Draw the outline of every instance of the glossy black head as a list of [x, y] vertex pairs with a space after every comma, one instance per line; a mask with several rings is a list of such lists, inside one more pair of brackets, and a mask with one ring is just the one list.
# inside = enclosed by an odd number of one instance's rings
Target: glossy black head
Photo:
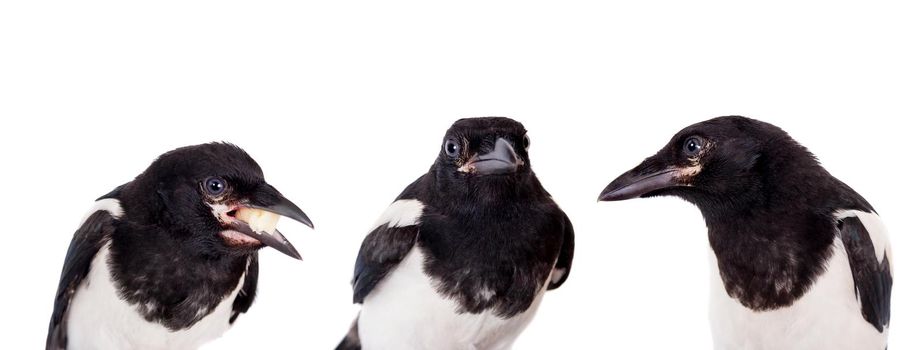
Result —
[[300, 259], [299, 252], [274, 228], [280, 214], [312, 227], [312, 223], [304, 212], [265, 181], [261, 167], [245, 152], [236, 146], [226, 143], [211, 143], [180, 148], [164, 154], [157, 159], [140, 175], [124, 189], [126, 216], [135, 221], [159, 226], [171, 234], [172, 238], [182, 240], [204, 254], [248, 254], [266, 244], [288, 255]]
[[675, 195], [690, 201], [699, 206], [726, 206], [765, 200], [764, 186], [780, 184], [780, 179], [790, 180], [800, 178], [798, 174], [814, 173], [827, 175], [810, 152], [791, 138], [786, 132], [770, 124], [756, 120], [738, 116], [716, 118], [689, 126], [677, 133], [665, 147], [633, 169], [620, 176], [606, 187], [598, 198], [602, 201], [612, 201], [660, 195]]
[[509, 118], [497, 117], [486, 117], [482, 118], [469, 118], [457, 120], [447, 132], [443, 140], [440, 155], [435, 164], [443, 174], [459, 178], [474, 178], [495, 176], [504, 177], [513, 177], [530, 171], [528, 155], [529, 140], [526, 129], [518, 122]]
[[531, 170], [528, 152], [530, 140], [523, 125], [512, 119], [500, 117], [463, 118], [455, 122], [447, 131], [440, 147], [440, 154], [433, 166], [436, 177], [442, 185], [450, 185], [465, 193], [480, 190], [494, 191], [497, 186], [505, 186], [534, 176]]

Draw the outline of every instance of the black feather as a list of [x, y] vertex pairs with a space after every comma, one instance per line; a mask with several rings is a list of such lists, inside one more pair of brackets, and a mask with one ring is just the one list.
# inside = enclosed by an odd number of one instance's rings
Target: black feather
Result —
[[66, 255], [55, 299], [54, 308], [50, 321], [48, 334], [46, 340], [46, 350], [62, 350], [67, 349], [67, 315], [71, 301], [89, 272], [91, 262], [101, 247], [108, 241], [115, 229], [115, 219], [107, 211], [97, 211], [88, 217], [81, 227], [74, 234]]
[[257, 286], [259, 271], [258, 252], [253, 252], [249, 261], [249, 265], [244, 278], [244, 283], [233, 303], [232, 310], [232, 314], [229, 322], [233, 324], [241, 313], [246, 313], [249, 309], [255, 299], [257, 290]]
[[[738, 116], [717, 118], [692, 125], [678, 132], [665, 147], [626, 175], [650, 173], [652, 169], [697, 169], [674, 180], [678, 184], [654, 190], [642, 196], [674, 195], [693, 203], [700, 209], [708, 227], [709, 242], [717, 258], [719, 271], [727, 293], [748, 308], [761, 311], [777, 309], [791, 305], [808, 291], [818, 277], [826, 271], [826, 264], [833, 252], [834, 239], [839, 232], [846, 244], [854, 277], [863, 305], [863, 316], [879, 330], [888, 322], [891, 278], [887, 263], [879, 264], [874, 259], [874, 251], [867, 233], [855, 219], [840, 221], [841, 228], [837, 227], [836, 213], [842, 210], [874, 211], [871, 205], [851, 188], [831, 175], [820, 165], [815, 156], [781, 129], [765, 122]], [[692, 155], [682, 147], [691, 138], [702, 140], [702, 149]]]
[[890, 303], [892, 279], [889, 260], [886, 253], [880, 263], [877, 259], [873, 243], [867, 230], [858, 217], [846, 217], [838, 221], [839, 234], [845, 246], [858, 298], [861, 302], [862, 316], [880, 332], [889, 325], [890, 317]]
[[[75, 234], [66, 258], [50, 324], [47, 345], [51, 349], [65, 349], [67, 340], [66, 327], [68, 305], [100, 248], [108, 243], [109, 260], [107, 265], [120, 299], [134, 307], [141, 318], [175, 332], [188, 329], [207, 316], [225, 299], [234, 298], [231, 315], [227, 322], [232, 323], [251, 306], [256, 294], [259, 268], [257, 250], [262, 247], [260, 243], [228, 241], [221, 233], [229, 228], [217, 218], [210, 204], [220, 203], [228, 207], [244, 203], [266, 203], [266, 195], [280, 196], [276, 190], [266, 183], [260, 166], [240, 148], [226, 143], [211, 143], [175, 149], [159, 157], [136, 178], [100, 199], [117, 199], [124, 214], [117, 220], [102, 212], [94, 213]], [[219, 196], [212, 196], [204, 192], [203, 182], [211, 177], [221, 177], [228, 189]], [[237, 294], [231, 295], [243, 278], [243, 285]]]
[[[445, 139], [460, 140], [463, 148], [457, 158], [442, 153], [428, 172], [407, 187], [397, 199], [412, 199], [422, 202], [425, 207], [418, 225], [394, 228], [383, 225], [372, 231], [366, 238], [357, 257], [354, 281], [354, 301], [360, 303], [414, 246], [418, 246], [426, 257], [425, 272], [438, 282], [438, 291], [459, 303], [459, 312], [479, 313], [489, 309], [503, 317], [510, 317], [527, 310], [554, 267], [564, 268], [566, 275], [551, 288], [560, 287], [569, 272], [573, 253], [573, 229], [569, 221], [541, 185], [532, 171], [524, 144], [525, 130], [518, 122], [504, 118], [476, 118], [458, 120], [447, 133]], [[477, 176], [460, 172], [458, 168], [467, 159], [478, 153], [490, 150], [498, 136], [516, 142], [516, 151], [524, 162], [523, 168], [514, 174]], [[486, 288], [494, 292], [493, 296], [486, 298], [480, 293]]]

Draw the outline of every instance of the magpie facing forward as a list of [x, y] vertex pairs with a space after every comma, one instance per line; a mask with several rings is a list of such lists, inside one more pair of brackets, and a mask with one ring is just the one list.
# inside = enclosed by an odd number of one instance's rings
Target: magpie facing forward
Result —
[[886, 349], [892, 280], [890, 247], [886, 232], [877, 214], [869, 203], [849, 187], [829, 174], [809, 151], [779, 128], [764, 122], [737, 116], [717, 118], [689, 126], [677, 133], [664, 148], [612, 182], [598, 198], [604, 201], [670, 195], [689, 201], [700, 209], [708, 229], [708, 238], [714, 255], [711, 319], [714, 347], [720, 349]]
[[358, 318], [337, 349], [508, 349], [534, 316], [544, 292], [562, 286], [570, 271], [574, 241], [572, 224], [543, 188], [531, 169], [528, 153], [529, 140], [523, 125], [509, 118], [474, 118], [458, 120], [446, 133], [439, 156], [428, 172], [407, 187], [386, 210], [362, 244], [356, 262], [353, 282], [354, 302], [363, 304]]
[[258, 272], [257, 250], [269, 246], [300, 260], [299, 252], [274, 228], [281, 214], [311, 227], [312, 223], [301, 210], [265, 181], [260, 166], [240, 148], [226, 143], [213, 143], [176, 149], [160, 156], [139, 176], [99, 199], [74, 235], [66, 256], [55, 300], [46, 343], [46, 349], [192, 349], [221, 335], [240, 314], [248, 310], [255, 297]]

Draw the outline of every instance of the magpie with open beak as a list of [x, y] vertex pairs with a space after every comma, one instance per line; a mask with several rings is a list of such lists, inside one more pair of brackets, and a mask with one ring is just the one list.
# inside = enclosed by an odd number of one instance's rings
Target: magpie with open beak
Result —
[[862, 196], [827, 172], [810, 152], [778, 127], [750, 118], [732, 116], [717, 118], [689, 126], [676, 134], [664, 148], [612, 182], [599, 196], [603, 202], [655, 196], [677, 196], [699, 207], [704, 218], [713, 255], [711, 323], [715, 349], [886, 349], [889, 325], [892, 278], [891, 252], [886, 230], [874, 209]]
[[258, 250], [266, 245], [299, 260], [298, 251], [274, 228], [281, 215], [311, 227], [312, 223], [305, 213], [265, 181], [260, 166], [242, 149], [228, 143], [212, 143], [176, 149], [161, 156], [136, 178], [98, 199], [74, 235], [65, 258], [46, 340], [46, 349], [193, 349], [225, 332], [240, 314], [248, 310], [255, 297], [258, 273]]
[[338, 346], [339, 350], [414, 349], [508, 349], [534, 316], [545, 291], [561, 286], [569, 275], [574, 246], [573, 229], [569, 220], [544, 189], [531, 169], [528, 153], [529, 140], [523, 125], [509, 118], [474, 118], [459, 120], [446, 132], [438, 158], [427, 173], [408, 186], [387, 209], [364, 240], [357, 257], [353, 282], [353, 301], [363, 305], [358, 318], [347, 335]]

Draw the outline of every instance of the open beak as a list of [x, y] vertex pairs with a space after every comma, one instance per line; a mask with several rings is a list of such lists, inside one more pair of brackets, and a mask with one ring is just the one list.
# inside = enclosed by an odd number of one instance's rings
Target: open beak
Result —
[[481, 175], [485, 175], [506, 174], [515, 172], [523, 163], [523, 162], [516, 153], [512, 145], [506, 140], [502, 138], [497, 138], [494, 144], [494, 148], [488, 153], [484, 154], [478, 154], [473, 157], [463, 166], [458, 170], [465, 172]]
[[233, 229], [257, 240], [263, 244], [294, 258], [301, 260], [301, 256], [291, 243], [275, 228], [280, 216], [285, 216], [312, 228], [313, 224], [306, 214], [297, 206], [283, 196], [273, 186], [265, 185], [248, 201], [242, 202], [234, 214], [235, 219], [229, 224]]

